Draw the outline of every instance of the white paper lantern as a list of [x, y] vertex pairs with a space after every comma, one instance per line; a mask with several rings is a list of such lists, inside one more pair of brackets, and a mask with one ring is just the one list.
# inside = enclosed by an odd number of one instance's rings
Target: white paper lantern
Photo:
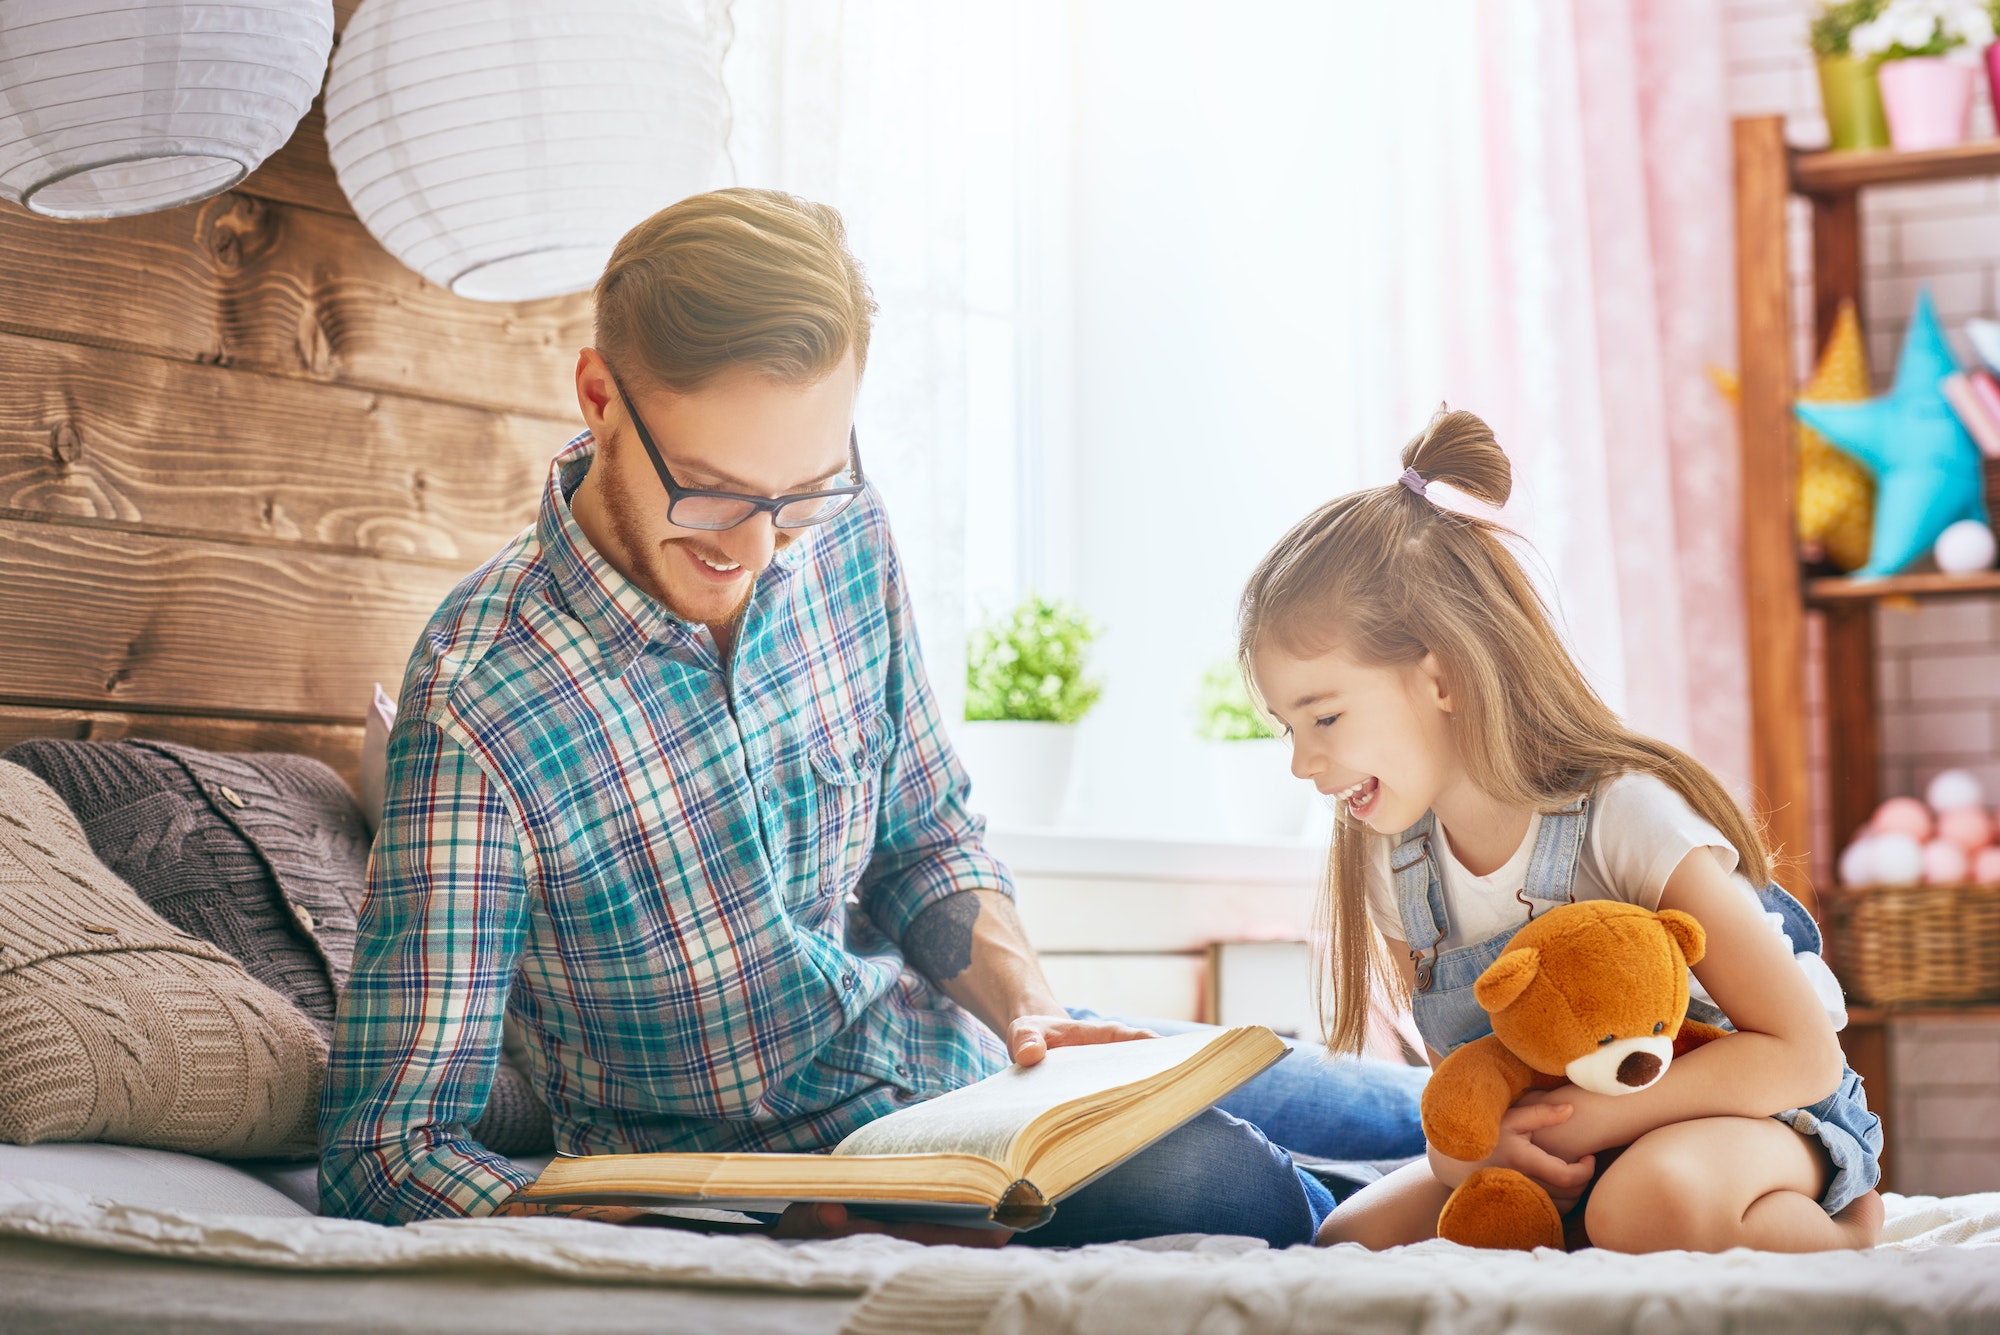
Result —
[[725, 102], [712, 51], [683, 0], [366, 0], [343, 33], [326, 89], [327, 138], [335, 173], [362, 222], [391, 254], [432, 281], [466, 297], [503, 302], [579, 291], [593, 285], [620, 236], [651, 213], [713, 185], [722, 146]]
[[238, 183], [287, 140], [321, 86], [333, 37], [332, 0], [236, 0], [208, 3], [150, 0], [0, 0], [0, 196], [47, 216], [72, 219], [117, 217], [175, 207], [219, 193]]

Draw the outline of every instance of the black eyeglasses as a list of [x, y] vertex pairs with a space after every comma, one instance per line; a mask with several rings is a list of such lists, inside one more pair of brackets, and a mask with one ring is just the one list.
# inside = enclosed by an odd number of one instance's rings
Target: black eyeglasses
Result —
[[660, 453], [621, 383], [613, 372], [612, 379], [655, 470], [669, 496], [668, 519], [678, 527], [714, 531], [733, 529], [761, 511], [771, 513], [776, 528], [797, 529], [823, 524], [844, 511], [865, 488], [856, 433], [850, 428], [850, 470], [855, 478], [852, 485], [770, 497], [760, 497], [738, 493], [684, 488], [673, 479]]

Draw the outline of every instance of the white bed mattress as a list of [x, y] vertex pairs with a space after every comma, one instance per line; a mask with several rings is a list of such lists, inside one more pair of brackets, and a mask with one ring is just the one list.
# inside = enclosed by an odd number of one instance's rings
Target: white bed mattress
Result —
[[921, 1330], [1158, 1335], [1263, 1331], [1528, 1332], [1808, 1332], [1812, 1335], [2000, 1332], [2000, 1194], [1942, 1199], [1889, 1197], [1889, 1239], [1872, 1253], [1627, 1257], [1604, 1253], [1483, 1253], [1440, 1242], [1374, 1255], [1353, 1247], [1272, 1252], [1246, 1239], [1188, 1238], [1071, 1251], [927, 1249], [874, 1236], [808, 1244], [548, 1220], [441, 1221], [397, 1229], [313, 1217], [300, 1203], [245, 1171], [185, 1156], [106, 1146], [0, 1147], [0, 1309], [6, 1330], [345, 1329], [497, 1332], [548, 1329], [827, 1332], [879, 1335]]

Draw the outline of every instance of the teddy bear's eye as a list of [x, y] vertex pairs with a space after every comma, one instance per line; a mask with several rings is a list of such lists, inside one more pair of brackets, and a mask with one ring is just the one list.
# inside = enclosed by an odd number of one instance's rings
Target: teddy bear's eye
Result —
[[1598, 1041], [1598, 1046], [1605, 1046], [1615, 1042], [1616, 1035], [1607, 1035]]
[[1655, 1026], [1653, 1032], [1656, 1035], [1662, 1033], [1665, 1026], [1664, 1022], [1658, 1022]]

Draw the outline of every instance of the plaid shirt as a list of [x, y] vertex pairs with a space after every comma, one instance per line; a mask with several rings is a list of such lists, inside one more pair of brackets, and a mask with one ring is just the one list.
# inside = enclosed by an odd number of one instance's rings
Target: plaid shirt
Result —
[[875, 493], [783, 550], [759, 577], [727, 667], [704, 627], [683, 622], [616, 572], [586, 541], [566, 502], [595, 456], [587, 433], [556, 456], [537, 523], [455, 589], [431, 620], [411, 660], [390, 745], [386, 803], [321, 1108], [321, 1200], [326, 1213], [390, 1222], [487, 1213], [530, 1178], [467, 1136], [486, 1102], [508, 1011], [526, 1032], [528, 1069], [551, 1107], [562, 1153], [818, 1149], [899, 1106], [987, 1076], [1006, 1062], [998, 1039], [906, 966], [895, 945], [923, 909], [960, 890], [1013, 891], [1006, 870], [987, 854], [923, 669], [898, 558]]

